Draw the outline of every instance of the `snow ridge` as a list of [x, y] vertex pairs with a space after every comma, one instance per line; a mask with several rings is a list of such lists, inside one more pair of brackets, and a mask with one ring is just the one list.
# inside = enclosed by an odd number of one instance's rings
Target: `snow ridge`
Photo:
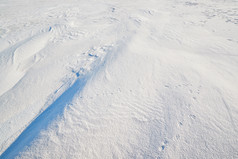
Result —
[[134, 0], [130, 1], [92, 0], [85, 1], [71, 0], [55, 0], [49, 1], [43, 0], [31, 2], [21, 0], [17, 2], [2, 0], [0, 4], [0, 140], [0, 159], [11, 158], [238, 158], [238, 97], [238, 53], [237, 2], [232, 0], [224, 1], [202, 0], [159, 0]]

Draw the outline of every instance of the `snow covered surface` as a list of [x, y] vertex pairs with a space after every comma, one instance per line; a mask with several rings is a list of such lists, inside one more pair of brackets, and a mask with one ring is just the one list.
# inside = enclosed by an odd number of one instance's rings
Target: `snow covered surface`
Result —
[[238, 158], [238, 2], [234, 0], [125, 0], [118, 1], [106, 0], [50, 0], [0, 0], [0, 158], [135, 158]]

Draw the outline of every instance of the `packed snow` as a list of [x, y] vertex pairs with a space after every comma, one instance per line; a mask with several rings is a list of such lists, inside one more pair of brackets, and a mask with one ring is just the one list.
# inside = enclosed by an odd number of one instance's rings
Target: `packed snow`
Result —
[[238, 158], [238, 1], [234, 0], [133, 0], [129, 1], [95, 0], [0, 0], [0, 159], [25, 158], [216, 158]]

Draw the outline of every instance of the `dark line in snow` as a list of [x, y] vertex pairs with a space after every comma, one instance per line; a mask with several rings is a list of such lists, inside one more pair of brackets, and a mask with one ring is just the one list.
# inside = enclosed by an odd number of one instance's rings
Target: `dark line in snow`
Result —
[[83, 89], [85, 85], [87, 80], [87, 76], [83, 76], [85, 77], [79, 78], [77, 79], [73, 85], [69, 88], [58, 98], [43, 112], [33, 121], [32, 122], [20, 135], [3, 153], [0, 157], [2, 159], [11, 159], [15, 157], [22, 151], [23, 151], [26, 146], [29, 146], [32, 141], [38, 136], [41, 131], [47, 129], [48, 126], [59, 116], [63, 114], [65, 106], [66, 107], [72, 101], [73, 97]]
[[224, 99], [223, 97], [222, 100], [225, 106], [229, 116], [230, 120], [231, 123], [235, 132], [237, 132], [235, 124], [231, 113], [229, 105], [228, 105]]

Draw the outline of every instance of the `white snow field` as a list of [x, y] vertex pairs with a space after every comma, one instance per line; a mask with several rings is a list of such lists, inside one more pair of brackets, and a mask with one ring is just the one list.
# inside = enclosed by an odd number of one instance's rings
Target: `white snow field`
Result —
[[42, 158], [47, 159], [66, 158], [70, 159], [87, 158], [167, 158], [171, 159], [184, 158], [219, 158], [224, 159], [238, 158], [238, 1], [233, 0], [106, 0], [0, 0], [0, 159], [25, 158]]

